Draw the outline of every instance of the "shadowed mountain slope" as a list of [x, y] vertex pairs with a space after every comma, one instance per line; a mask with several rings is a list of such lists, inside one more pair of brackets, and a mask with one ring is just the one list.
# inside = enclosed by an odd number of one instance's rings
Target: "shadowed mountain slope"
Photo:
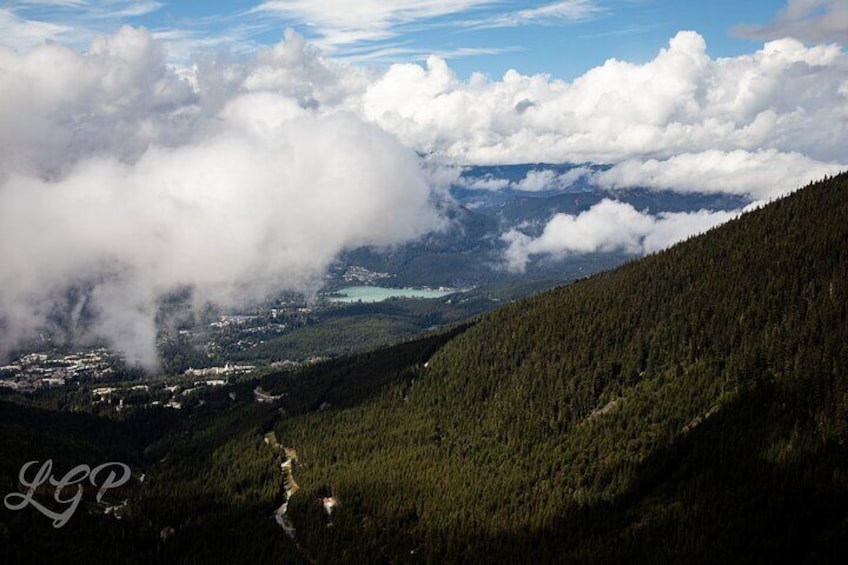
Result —
[[[292, 499], [292, 519], [301, 525], [301, 543], [323, 559], [342, 554], [367, 560], [570, 561], [582, 562], [661, 561], [820, 561], [844, 555], [848, 510], [848, 341], [848, 175], [814, 185], [672, 249], [498, 310], [455, 338], [403, 379], [361, 405], [280, 420], [276, 434], [297, 447], [304, 468], [299, 475], [302, 497]], [[332, 529], [323, 528], [315, 497], [332, 490], [340, 501]]]

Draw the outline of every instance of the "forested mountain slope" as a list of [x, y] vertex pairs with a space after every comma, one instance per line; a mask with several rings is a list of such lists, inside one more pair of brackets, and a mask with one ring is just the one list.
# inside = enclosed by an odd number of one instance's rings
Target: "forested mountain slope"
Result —
[[[413, 562], [586, 563], [846, 562], [848, 551], [848, 174], [813, 185], [704, 235], [609, 272], [514, 303], [473, 323], [380, 350], [216, 389], [180, 411], [157, 408], [128, 409], [106, 418], [64, 413], [45, 407], [78, 406], [58, 398], [14, 400], [43, 407], [0, 404], [0, 483], [4, 494], [20, 490], [17, 472], [26, 461], [51, 458], [61, 473], [76, 465], [120, 461], [132, 466], [133, 484], [108, 504], [120, 504], [120, 514], [109, 513], [87, 492], [78, 513], [60, 530], [35, 509], [0, 509], [3, 562], [222, 563], [248, 562], [391, 563]], [[300, 487], [288, 500], [285, 532], [272, 517], [293, 481]], [[256, 387], [275, 403], [257, 403]], [[332, 496], [337, 503], [328, 516], [323, 503]], [[291, 477], [279, 467], [290, 462]], [[50, 503], [50, 488], [39, 499]]]
[[[296, 445], [304, 467], [297, 472], [301, 491], [290, 504], [300, 543], [319, 559], [458, 561], [705, 562], [791, 560], [821, 562], [846, 556], [848, 516], [848, 176], [843, 175], [806, 188], [709, 233], [623, 267], [506, 307], [484, 318], [379, 395], [357, 406], [281, 418], [275, 430], [283, 443]], [[315, 499], [333, 492], [340, 502], [329, 529]]]

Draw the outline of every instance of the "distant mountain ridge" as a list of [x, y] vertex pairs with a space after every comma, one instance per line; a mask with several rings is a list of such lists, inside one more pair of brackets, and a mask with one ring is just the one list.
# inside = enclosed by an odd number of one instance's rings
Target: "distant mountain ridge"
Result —
[[[449, 191], [453, 202], [445, 211], [451, 223], [446, 232], [429, 234], [421, 240], [384, 251], [364, 248], [347, 251], [339, 258], [338, 275], [353, 264], [373, 271], [393, 273], [392, 284], [467, 287], [515, 280], [519, 277], [499, 267], [506, 245], [501, 239], [501, 235], [517, 227], [529, 235], [538, 236], [548, 221], [557, 213], [576, 215], [586, 211], [603, 200], [610, 199], [632, 205], [637, 210], [650, 213], [737, 210], [750, 203], [748, 197], [722, 193], [692, 193], [634, 188], [610, 190], [594, 186], [583, 176], [574, 178], [572, 184], [557, 184], [557, 178], [575, 170], [600, 171], [609, 167], [590, 164], [524, 164], [520, 165], [467, 167]], [[630, 256], [619, 252], [573, 254], [564, 260], [534, 263], [527, 272], [520, 275], [521, 280], [559, 278], [566, 281], [621, 264]], [[538, 189], [531, 191], [516, 188], [532, 173], [544, 173]], [[499, 188], [483, 188], [475, 183], [489, 179], [509, 183]]]

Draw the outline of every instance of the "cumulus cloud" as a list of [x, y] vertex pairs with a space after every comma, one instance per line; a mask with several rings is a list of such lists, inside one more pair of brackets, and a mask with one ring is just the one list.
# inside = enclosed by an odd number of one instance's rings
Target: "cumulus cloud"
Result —
[[525, 178], [518, 182], [513, 184], [515, 189], [527, 192], [536, 192], [545, 190], [556, 186], [556, 182], [558, 176], [554, 170], [531, 170], [526, 174]]
[[4, 102], [0, 108], [0, 178], [15, 170], [50, 176], [61, 174], [62, 167], [86, 155], [105, 152], [128, 158], [141, 152], [150, 143], [181, 135], [181, 113], [190, 112], [196, 96], [189, 85], [167, 70], [159, 47], [146, 31], [125, 27], [112, 36], [98, 38], [90, 45], [87, 55], [56, 44], [44, 44], [22, 54], [0, 47], [0, 66], [4, 71], [0, 83], [0, 94]]
[[[630, 160], [666, 160], [681, 154], [724, 154], [731, 164], [738, 151], [771, 155], [790, 161], [794, 154], [807, 157], [816, 169], [846, 162], [842, 149], [848, 141], [848, 55], [835, 45], [806, 46], [794, 39], [775, 40], [754, 53], [730, 58], [711, 59], [703, 38], [695, 32], [680, 32], [651, 60], [641, 65], [613, 59], [568, 83], [545, 75], [524, 75], [512, 70], [496, 81], [479, 74], [461, 81], [443, 58], [429, 57], [425, 64], [394, 64], [384, 72], [341, 64], [322, 57], [315, 47], [290, 31], [283, 42], [247, 60], [207, 60], [184, 73], [204, 95], [201, 102], [208, 112], [225, 103], [235, 88], [284, 93], [306, 106], [320, 106], [322, 111], [351, 111], [397, 136], [405, 145], [419, 152], [463, 164], [550, 163], [574, 162], [619, 163]], [[385, 21], [419, 17], [419, 11], [436, 7], [379, 4], [359, 9], [367, 14], [376, 10]], [[154, 116], [150, 126], [173, 131], [180, 120], [164, 124]], [[332, 3], [317, 4], [309, 9], [329, 14]], [[798, 179], [787, 177], [783, 183], [790, 187]], [[357, 14], [329, 18], [366, 18]], [[17, 94], [27, 90], [21, 82]], [[263, 9], [279, 9], [269, 3]]]
[[737, 26], [734, 31], [739, 36], [752, 39], [771, 39], [791, 37], [807, 42], [816, 43], [833, 42], [848, 45], [848, 4], [842, 0], [789, 0], [772, 22], [763, 26], [751, 25]]
[[807, 47], [792, 38], [770, 42], [753, 54], [715, 60], [708, 56], [704, 39], [695, 32], [681, 32], [652, 60], [640, 65], [612, 59], [569, 83], [543, 75], [526, 76], [511, 70], [498, 81], [474, 74], [466, 81], [459, 80], [443, 59], [431, 58], [424, 65], [396, 64], [369, 86], [361, 98], [364, 115], [421, 152], [437, 154], [468, 164], [592, 162], [616, 163], [629, 159], [665, 159], [684, 153], [772, 150], [782, 153], [797, 153], [825, 163], [844, 161], [843, 148], [848, 138], [848, 57], [837, 45]]
[[85, 54], [51, 44], [23, 54], [0, 51], [0, 91], [5, 102], [0, 113], [0, 320], [0, 353], [46, 327], [60, 310], [90, 313], [90, 322], [65, 329], [77, 339], [106, 338], [131, 361], [154, 367], [157, 300], [166, 293], [191, 287], [195, 301], [229, 305], [249, 303], [285, 289], [315, 290], [327, 266], [341, 250], [363, 246], [391, 246], [442, 226], [434, 205], [434, 183], [413, 151], [400, 145], [393, 136], [346, 111], [321, 112], [320, 103], [334, 100], [333, 79], [306, 95], [297, 73], [320, 63], [296, 43], [263, 53], [235, 75], [211, 66], [195, 88], [165, 67], [157, 45], [144, 30], [125, 28], [115, 35], [97, 40]]
[[503, 234], [502, 239], [507, 245], [504, 255], [504, 267], [511, 272], [524, 272], [534, 256], [541, 256], [551, 259], [561, 259], [569, 255], [618, 251], [631, 254], [654, 252], [733, 218], [738, 212], [719, 211], [715, 212], [704, 210], [692, 213], [662, 213], [655, 216], [639, 212], [632, 205], [609, 199], [605, 199], [579, 215], [557, 214], [548, 223], [539, 237], [534, 238], [515, 229]]

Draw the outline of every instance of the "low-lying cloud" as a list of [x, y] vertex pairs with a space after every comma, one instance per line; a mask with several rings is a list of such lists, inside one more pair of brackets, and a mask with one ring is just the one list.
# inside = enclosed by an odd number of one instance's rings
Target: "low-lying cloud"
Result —
[[698, 153], [684, 153], [665, 159], [628, 159], [605, 169], [593, 169], [589, 167], [575, 167], [564, 172], [542, 167], [529, 170], [522, 180], [512, 181], [490, 175], [476, 178], [461, 177], [458, 182], [470, 189], [497, 191], [507, 189], [530, 192], [565, 190], [578, 183], [612, 190], [636, 187], [679, 192], [735, 194], [757, 200], [770, 200], [811, 181], [839, 173], [846, 167], [836, 162], [820, 162], [798, 153], [784, 153], [774, 150], [747, 151], [739, 150], [728, 152], [712, 150]]
[[511, 272], [524, 272], [534, 257], [558, 260], [568, 256], [600, 252], [621, 252], [631, 254], [649, 253], [663, 249], [686, 238], [703, 232], [738, 215], [739, 211], [711, 211], [703, 210], [691, 213], [663, 213], [652, 215], [638, 211], [632, 205], [609, 199], [605, 199], [579, 215], [557, 214], [548, 223], [539, 237], [534, 238], [517, 230], [511, 230], [503, 235], [502, 239], [507, 245], [504, 255], [504, 267]]
[[[0, 84], [8, 102], [0, 116], [3, 148], [0, 167], [0, 354], [48, 326], [57, 310], [88, 311], [93, 317], [90, 323], [65, 329], [75, 339], [106, 338], [131, 361], [154, 367], [157, 299], [174, 290], [190, 287], [196, 301], [227, 305], [246, 304], [285, 289], [316, 290], [327, 266], [341, 250], [363, 246], [388, 246], [413, 239], [442, 225], [434, 206], [435, 188], [414, 152], [400, 145], [393, 136], [347, 112], [320, 113], [275, 90], [234, 89], [213, 104], [164, 67], [148, 34], [127, 28], [95, 45], [86, 56], [51, 44], [24, 55], [2, 52], [3, 67], [10, 70]], [[47, 63], [61, 63], [55, 72]]]
[[569, 188], [581, 179], [587, 176], [590, 180], [594, 178], [591, 167], [573, 167], [563, 173], [549, 168], [540, 167], [529, 170], [521, 180], [514, 181], [489, 175], [474, 177], [461, 176], [456, 179], [456, 183], [464, 187], [475, 190], [486, 190], [497, 191], [507, 189], [523, 192], [534, 192], [563, 190]]
[[797, 153], [783, 153], [773, 150], [751, 152], [740, 150], [725, 152], [713, 150], [699, 153], [684, 153], [665, 160], [652, 159], [644, 161], [632, 159], [618, 164], [606, 171], [594, 173], [591, 178], [592, 183], [605, 188], [623, 188], [636, 186], [662, 190], [673, 190], [679, 192], [724, 193], [745, 195], [757, 200], [766, 200], [782, 195], [811, 181], [839, 173], [846, 167], [837, 163], [823, 163]]

